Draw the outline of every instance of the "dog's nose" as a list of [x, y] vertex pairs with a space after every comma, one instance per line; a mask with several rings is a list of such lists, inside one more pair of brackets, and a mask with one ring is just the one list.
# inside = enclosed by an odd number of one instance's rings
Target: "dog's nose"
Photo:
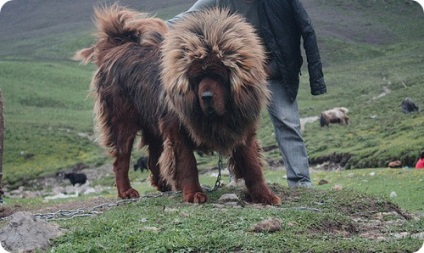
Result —
[[206, 91], [202, 93], [201, 96], [202, 100], [206, 103], [210, 103], [213, 98], [213, 93], [209, 91]]

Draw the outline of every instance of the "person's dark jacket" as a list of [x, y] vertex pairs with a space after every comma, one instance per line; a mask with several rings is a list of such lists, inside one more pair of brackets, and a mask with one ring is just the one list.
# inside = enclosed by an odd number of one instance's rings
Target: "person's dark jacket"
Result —
[[308, 64], [308, 70], [310, 77], [310, 86], [312, 95], [318, 95], [326, 92], [326, 87], [322, 70], [322, 65], [316, 39], [315, 33], [309, 17], [299, 0], [261, 0], [259, 12], [259, 17], [261, 25], [261, 35], [266, 46], [269, 52], [271, 52], [278, 66], [279, 73], [291, 99], [294, 100], [297, 96], [299, 85], [299, 77], [300, 71], [303, 61], [301, 54], [300, 43], [301, 36], [304, 41], [304, 47]]
[[[322, 66], [315, 33], [309, 17], [303, 6], [299, 0], [256, 0], [258, 5], [258, 21], [251, 17], [254, 24], [257, 28], [271, 58], [268, 63], [269, 73], [269, 79], [281, 80], [286, 89], [291, 100], [295, 101], [299, 87], [299, 77], [300, 71], [303, 61], [300, 48], [301, 38], [303, 38], [306, 55], [308, 63], [308, 70], [310, 78], [311, 95], [318, 95], [326, 92], [326, 87], [322, 70]], [[237, 12], [235, 2], [245, 0], [199, 0], [186, 12], [179, 15], [168, 21], [171, 26], [185, 15], [192, 11], [198, 11], [207, 8], [219, 7], [223, 8], [230, 7], [231, 10]]]

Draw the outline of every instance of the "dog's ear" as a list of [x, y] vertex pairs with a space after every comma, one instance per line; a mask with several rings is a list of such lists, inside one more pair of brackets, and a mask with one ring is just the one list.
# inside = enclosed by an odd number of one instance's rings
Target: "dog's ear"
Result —
[[95, 47], [89, 47], [91, 48], [86, 48], [78, 51], [76, 52], [72, 59], [76, 61], [81, 61], [81, 63], [85, 65], [89, 63], [90, 62], [94, 62], [95, 60]]

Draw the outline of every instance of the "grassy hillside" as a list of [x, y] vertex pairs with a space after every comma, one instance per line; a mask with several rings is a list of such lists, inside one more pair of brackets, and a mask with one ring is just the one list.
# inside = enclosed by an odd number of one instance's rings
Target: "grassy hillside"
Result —
[[[75, 50], [83, 46], [87, 46], [91, 40], [90, 33], [94, 31], [92, 20], [93, 6], [99, 6], [110, 5], [117, 1], [109, 0], [84, 0], [66, 1], [44, 0], [27, 1], [21, 0], [14, 0], [5, 4], [0, 15], [0, 41], [2, 44], [0, 51], [0, 59], [23, 59], [31, 61], [56, 60], [62, 61], [70, 58]], [[175, 0], [171, 1], [163, 0], [150, 1], [142, 0], [120, 0], [120, 4], [137, 10], [149, 12], [153, 15], [157, 15], [165, 19], [173, 17], [176, 14], [188, 8], [194, 1]]]
[[[389, 161], [398, 159], [408, 166], [413, 166], [420, 151], [424, 148], [423, 129], [424, 119], [421, 114], [406, 115], [401, 112], [400, 103], [406, 97], [410, 97], [422, 107], [424, 103], [422, 96], [424, 89], [424, 75], [421, 71], [424, 59], [424, 34], [423, 25], [424, 19], [421, 7], [412, 1], [371, 1], [363, 0], [353, 4], [347, 1], [319, 1], [325, 14], [333, 13], [331, 22], [338, 24], [329, 29], [319, 28], [320, 18], [317, 18], [324, 58], [327, 66], [325, 70], [329, 93], [310, 102], [301, 101], [304, 115], [312, 112], [309, 108], [319, 106], [319, 110], [339, 106], [349, 107], [352, 124], [347, 127], [332, 127], [330, 132], [319, 128], [317, 124], [306, 130], [305, 135], [311, 157], [335, 153], [349, 153], [354, 155], [347, 167], [386, 167]], [[389, 91], [387, 95], [379, 97], [385, 90]], [[328, 23], [322, 26], [330, 28]], [[337, 32], [335, 36], [330, 35]]]
[[[424, 62], [424, 17], [421, 7], [412, 1], [368, 0], [355, 1], [339, 0], [303, 0], [316, 28], [325, 68], [324, 70], [329, 93], [315, 98], [309, 94], [307, 69], [302, 70], [301, 87], [298, 100], [302, 117], [317, 116], [323, 110], [338, 106], [344, 106], [350, 109], [351, 126], [332, 125], [328, 128], [320, 128], [318, 122], [306, 124], [304, 135], [311, 160], [334, 154], [348, 154], [352, 156], [346, 168], [385, 167], [390, 160], [399, 159], [411, 167], [424, 145], [423, 113], [406, 115], [401, 112], [400, 103], [406, 97], [411, 97], [419, 106], [424, 106], [424, 92], [422, 67]], [[105, 157], [93, 140], [92, 102], [87, 93], [93, 66], [83, 67], [69, 59], [76, 50], [89, 45], [92, 40], [90, 35], [94, 28], [91, 21], [92, 7], [100, 3], [86, 0], [68, 1], [40, 0], [32, 1], [14, 0], [5, 5], [0, 14], [0, 87], [5, 97], [5, 119], [6, 123], [4, 165], [4, 179], [10, 183], [21, 184], [28, 178], [54, 172], [81, 162], [92, 164], [104, 162]], [[135, 1], [119, 1], [133, 8], [152, 12], [165, 19], [169, 18], [190, 6], [194, 1]], [[264, 146], [275, 145], [272, 126], [265, 111], [259, 136]], [[217, 160], [213, 158], [200, 158], [200, 166], [213, 166]], [[275, 148], [266, 154], [269, 159], [281, 159]], [[390, 91], [387, 95], [378, 97], [385, 89]]]
[[[424, 30], [422, 29], [424, 20], [421, 6], [411, 1], [331, 1], [322, 0], [318, 1], [303, 1], [313, 20], [317, 33], [325, 67], [324, 71], [329, 93], [313, 98], [309, 93], [307, 70], [303, 69], [302, 84], [298, 99], [302, 117], [317, 116], [323, 110], [345, 105], [350, 111], [351, 125], [346, 126], [331, 125], [329, 129], [319, 127], [319, 123], [306, 124], [304, 135], [311, 160], [334, 154], [349, 154], [353, 155], [346, 168], [386, 167], [389, 161], [400, 159], [406, 166], [413, 166], [421, 149], [424, 149], [423, 129], [424, 119], [421, 114], [402, 114], [400, 103], [406, 97], [410, 97], [422, 107], [424, 103], [422, 96], [424, 90], [422, 69], [424, 58]], [[272, 142], [273, 136], [265, 134], [261, 136], [268, 144]], [[271, 131], [272, 127], [265, 118], [264, 125]], [[388, 95], [380, 96], [386, 90]]]
[[[246, 194], [242, 188], [222, 187], [216, 191], [208, 193], [208, 203], [200, 205], [183, 203], [181, 194], [174, 194], [159, 196], [148, 184], [136, 181], [136, 186], [144, 196], [138, 200], [117, 202], [115, 189], [106, 190], [99, 195], [85, 195], [72, 199], [60, 199], [45, 201], [40, 197], [28, 199], [8, 199], [8, 203], [11, 208], [30, 210], [34, 213], [42, 213], [59, 220], [52, 221], [66, 230], [66, 234], [54, 240], [51, 250], [45, 252], [326, 252], [416, 252], [423, 244], [424, 219], [416, 214], [424, 211], [423, 199], [419, 193], [423, 188], [422, 170], [370, 169], [334, 172], [321, 171], [313, 174], [313, 179], [317, 181], [324, 179], [330, 183], [323, 185], [318, 185], [313, 189], [292, 189], [281, 187], [282, 175], [281, 171], [266, 171], [266, 176], [270, 181], [272, 189], [282, 198], [282, 205], [269, 207], [244, 203]], [[255, 231], [251, 228], [259, 222], [276, 218], [282, 226], [274, 232], [262, 231]], [[237, 206], [226, 204], [218, 199], [225, 193], [235, 193], [241, 200]], [[201, 182], [211, 186], [214, 178], [206, 174], [201, 177]], [[387, 198], [394, 191], [398, 194], [396, 198]], [[228, 177], [224, 175], [222, 180], [228, 183]], [[79, 211], [74, 213], [77, 217], [72, 214], [77, 207]], [[101, 214], [89, 215], [93, 211]], [[55, 211], [63, 210], [63, 214]]]

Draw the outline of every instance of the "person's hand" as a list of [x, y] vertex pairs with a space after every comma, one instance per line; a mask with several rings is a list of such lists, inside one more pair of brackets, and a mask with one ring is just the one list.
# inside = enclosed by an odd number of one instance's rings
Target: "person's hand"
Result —
[[310, 80], [311, 94], [314, 95], [314, 96], [323, 94], [327, 92], [326, 85], [323, 77], [319, 79], [314, 81], [315, 80]]

